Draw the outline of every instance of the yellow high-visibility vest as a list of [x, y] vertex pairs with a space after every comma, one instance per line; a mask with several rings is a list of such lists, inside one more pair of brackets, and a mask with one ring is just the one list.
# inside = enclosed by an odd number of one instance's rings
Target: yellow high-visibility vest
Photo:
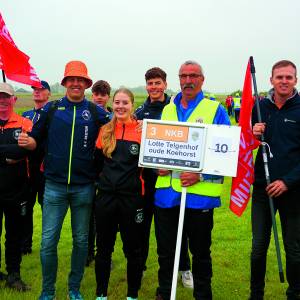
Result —
[[[196, 107], [186, 122], [199, 122], [207, 124], [212, 124], [217, 110], [219, 105], [218, 102], [203, 98]], [[187, 187], [187, 193], [197, 194], [205, 196], [218, 197], [221, 195], [222, 187], [223, 180], [219, 179], [213, 182], [211, 181], [200, 181], [195, 184], [191, 186]], [[156, 184], [156, 188], [167, 188], [172, 187], [176, 192], [181, 192], [181, 182], [176, 171], [171, 174], [164, 176], [158, 176]], [[166, 105], [163, 110], [161, 120], [178, 121], [176, 105], [171, 101], [170, 104]]]

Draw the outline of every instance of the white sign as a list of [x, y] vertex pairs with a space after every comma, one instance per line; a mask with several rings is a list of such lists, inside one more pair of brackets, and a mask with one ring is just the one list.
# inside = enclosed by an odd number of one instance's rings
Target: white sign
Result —
[[229, 176], [233, 177], [236, 176], [238, 158], [240, 139], [240, 134], [241, 128], [237, 126], [219, 125], [207, 125], [207, 137], [205, 146], [204, 163], [203, 169], [201, 173], [207, 174]]
[[205, 174], [229, 176], [236, 176], [240, 136], [240, 127], [236, 126], [218, 125], [211, 125], [200, 123], [192, 123], [155, 120], [144, 119], [139, 165], [143, 167], [167, 169], [171, 170], [199, 172]]
[[165, 168], [173, 170], [186, 170], [198, 172], [203, 168], [203, 164], [204, 144], [206, 136], [206, 129], [203, 124], [179, 122], [161, 121], [144, 119], [140, 158], [139, 162], [141, 166], [159, 168]]

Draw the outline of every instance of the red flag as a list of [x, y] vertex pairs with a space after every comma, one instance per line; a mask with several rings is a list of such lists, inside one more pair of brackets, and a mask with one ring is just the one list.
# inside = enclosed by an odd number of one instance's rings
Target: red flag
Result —
[[237, 176], [232, 179], [232, 184], [230, 200], [230, 208], [236, 215], [241, 216], [246, 207], [250, 197], [250, 189], [254, 179], [254, 169], [252, 152], [260, 143], [254, 136], [252, 133], [251, 122], [251, 116], [254, 103], [254, 99], [252, 95], [252, 88], [250, 66], [249, 61], [248, 63], [242, 95], [239, 124], [241, 127], [241, 133], [238, 163], [237, 172]]
[[11, 37], [2, 17], [0, 12], [0, 69], [4, 70], [6, 77], [14, 81], [15, 81], [37, 87], [41, 87], [40, 81], [34, 69], [29, 63], [29, 58], [26, 54], [19, 50]]

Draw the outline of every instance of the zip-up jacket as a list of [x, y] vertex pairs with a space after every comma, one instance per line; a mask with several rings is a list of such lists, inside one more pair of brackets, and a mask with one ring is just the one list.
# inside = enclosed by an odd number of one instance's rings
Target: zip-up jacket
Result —
[[[139, 154], [141, 137], [141, 133], [136, 131], [137, 121], [132, 121], [132, 122], [124, 124], [117, 122], [115, 127], [116, 147], [112, 154], [112, 158], [105, 157], [102, 153], [104, 160], [103, 165], [103, 169], [99, 177], [99, 187], [100, 191], [119, 194], [136, 195], [142, 195], [142, 183], [140, 177], [140, 169], [138, 165]], [[103, 132], [101, 128], [97, 141], [96, 146], [98, 149], [102, 149], [102, 136]]]
[[[0, 199], [12, 200], [16, 198], [17, 199], [20, 192], [25, 189], [28, 177], [27, 174], [27, 167], [26, 158], [28, 154], [28, 151], [18, 146], [18, 137], [22, 130], [29, 132], [32, 127], [32, 122], [29, 120], [20, 116], [13, 112], [12, 115], [4, 126], [0, 126], [0, 195]], [[15, 162], [11, 164], [7, 163], [7, 159], [11, 159], [15, 161]]]
[[[40, 120], [34, 126], [31, 135], [39, 144], [46, 139], [46, 147], [44, 165], [45, 173], [45, 178], [59, 183], [68, 184], [85, 184], [93, 182], [96, 176], [96, 170], [94, 162], [94, 155], [95, 143], [98, 133], [98, 126], [89, 109], [88, 100], [84, 98], [81, 102], [71, 102], [66, 97], [64, 97], [56, 103], [56, 108], [50, 122], [46, 112], [53, 106], [52, 102], [47, 103], [42, 109]], [[104, 124], [109, 120], [108, 115], [101, 107], [96, 106], [100, 124]]]
[[[287, 100], [283, 106], [279, 109], [275, 104], [273, 98], [274, 91], [270, 90], [268, 98], [259, 101], [262, 119], [262, 122], [266, 122], [266, 128], [264, 133], [265, 141], [269, 146], [269, 151], [267, 151], [269, 164], [269, 170], [271, 182], [279, 179], [284, 181], [289, 189], [295, 188], [299, 188], [300, 184], [300, 97], [295, 89], [293, 96]], [[262, 157], [262, 150], [260, 145], [256, 158], [255, 165], [255, 184], [257, 185], [266, 186], [265, 174]], [[257, 118], [256, 105], [253, 110], [252, 119], [252, 123], [253, 125], [258, 122]], [[271, 159], [270, 155], [270, 150], [273, 156]]]
[[148, 97], [144, 103], [139, 107], [136, 109], [135, 114], [138, 120], [149, 119], [155, 119], [159, 120], [161, 117], [162, 112], [165, 106], [166, 105], [170, 103], [170, 97], [166, 94], [164, 94], [164, 100], [163, 102], [159, 101], [151, 102], [150, 97]]

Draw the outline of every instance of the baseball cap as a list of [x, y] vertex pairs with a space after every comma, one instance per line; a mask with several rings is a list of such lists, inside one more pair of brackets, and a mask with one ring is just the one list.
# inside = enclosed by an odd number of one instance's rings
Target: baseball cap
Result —
[[[41, 80], [41, 87], [42, 85], [41, 89], [46, 89], [50, 91], [51, 92], [50, 86], [47, 81]], [[37, 87], [32, 86], [32, 89], [35, 89]]]
[[62, 84], [64, 86], [66, 78], [74, 76], [75, 77], [81, 77], [85, 79], [86, 79], [87, 84], [87, 88], [91, 87], [93, 82], [92, 81], [92, 80], [88, 75], [87, 67], [86, 66], [83, 62], [79, 61], [71, 61], [67, 63], [65, 67], [64, 77], [61, 82], [61, 86]]
[[10, 84], [6, 83], [0, 83], [0, 91], [1, 93], [5, 93], [11, 96], [13, 96], [15, 93], [13, 88]]

